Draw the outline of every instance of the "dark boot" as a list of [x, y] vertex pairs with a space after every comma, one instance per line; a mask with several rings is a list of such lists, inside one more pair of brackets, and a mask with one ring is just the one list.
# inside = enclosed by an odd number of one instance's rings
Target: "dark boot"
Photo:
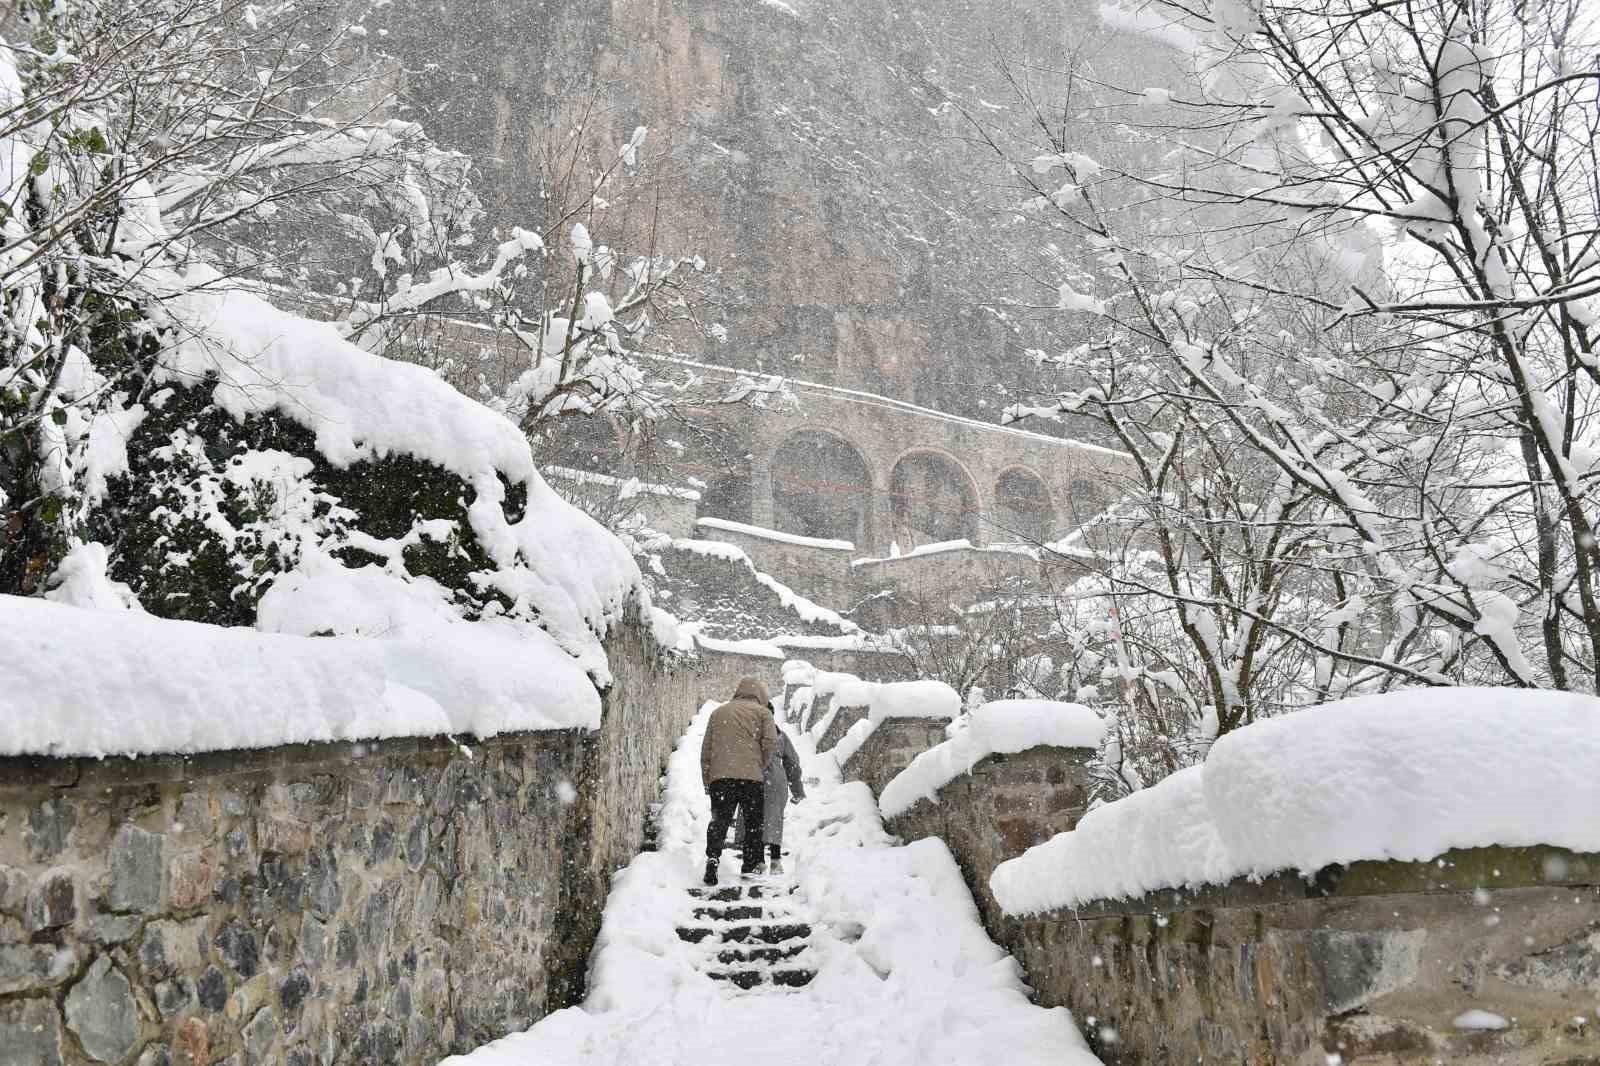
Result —
[[707, 886], [715, 886], [718, 882], [718, 860], [715, 858], [708, 858], [706, 868], [703, 879], [703, 884]]

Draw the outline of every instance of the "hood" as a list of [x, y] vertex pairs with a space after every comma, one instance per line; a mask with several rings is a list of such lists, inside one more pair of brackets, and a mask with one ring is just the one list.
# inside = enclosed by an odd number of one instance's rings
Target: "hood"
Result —
[[755, 678], [747, 677], [739, 682], [733, 698], [737, 700], [752, 700], [765, 708], [769, 702], [768, 692], [763, 684]]

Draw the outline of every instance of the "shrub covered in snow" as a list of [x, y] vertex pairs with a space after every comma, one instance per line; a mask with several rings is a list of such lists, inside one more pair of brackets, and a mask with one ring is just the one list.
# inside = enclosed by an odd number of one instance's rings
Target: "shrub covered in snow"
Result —
[[1488, 688], [1433, 688], [1339, 701], [1245, 727], [1219, 739], [1204, 764], [1181, 770], [1152, 787], [1089, 812], [1076, 827], [996, 868], [990, 886], [1007, 913], [1026, 914], [1088, 902], [1293, 871], [1309, 876], [1326, 865], [1367, 860], [1427, 860], [1453, 848], [1545, 845], [1600, 852], [1600, 698], [1572, 693]]

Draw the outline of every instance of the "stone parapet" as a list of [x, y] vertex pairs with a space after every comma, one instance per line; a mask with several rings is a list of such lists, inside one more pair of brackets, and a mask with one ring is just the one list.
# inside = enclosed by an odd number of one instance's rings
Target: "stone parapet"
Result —
[[917, 718], [889, 718], [879, 722], [866, 739], [840, 768], [844, 780], [866, 782], [875, 797], [881, 794], [885, 785], [918, 755], [944, 741], [948, 722], [941, 719]]
[[1088, 751], [1040, 747], [1014, 756], [992, 756], [885, 826], [906, 840], [937, 835], [949, 846], [966, 877], [990, 934], [1019, 960], [1041, 1005], [1069, 1007], [1105, 1063], [1139, 1066], [1204, 1062], [1322, 1066], [1332, 1063], [1404, 1066], [1449, 1062], [1454, 1066], [1568, 1066], [1600, 1062], [1600, 857], [1547, 848], [1484, 848], [1450, 851], [1429, 862], [1364, 862], [1325, 868], [1309, 879], [1290, 873], [1185, 892], [1161, 891], [1136, 900], [1109, 900], [1017, 920], [1002, 913], [988, 887], [996, 865], [1077, 823], [1088, 795]]
[[957, 777], [941, 787], [936, 801], [922, 800], [900, 816], [886, 821], [887, 830], [909, 841], [935, 835], [947, 843], [966, 877], [985, 922], [992, 932], [1005, 922], [987, 882], [996, 865], [1076, 825], [1088, 804], [1092, 750], [1038, 746], [1016, 754], [993, 754], [979, 761], [969, 773]]
[[577, 1001], [609, 878], [637, 852], [665, 760], [697, 704], [698, 673], [668, 668], [636, 621], [616, 628], [607, 644], [614, 677], [599, 730], [508, 734], [489, 739], [435, 737], [128, 759], [0, 759], [0, 1063], [144, 1066], [268, 1062], [288, 1065], [431, 1061], [523, 1029], [545, 1013]]
[[1313, 879], [1283, 874], [1258, 883], [1241, 880], [1192, 894], [1170, 892], [1002, 923], [1006, 942], [1022, 963], [1042, 1003], [1069, 1006], [1078, 1017], [1097, 1019], [1092, 1036], [1107, 1063], [1209, 1062], [1421, 1064], [1547, 1066], [1600, 1062], [1595, 1013], [1600, 977], [1600, 857], [1544, 848], [1484, 848], [1449, 852], [1428, 863], [1364, 862], [1321, 870]]
[[[864, 707], [843, 707], [837, 709], [822, 736], [817, 739], [816, 749], [819, 753], [831, 751], [855, 724], [867, 718], [870, 709]], [[829, 713], [824, 710], [817, 713], [818, 718]]]

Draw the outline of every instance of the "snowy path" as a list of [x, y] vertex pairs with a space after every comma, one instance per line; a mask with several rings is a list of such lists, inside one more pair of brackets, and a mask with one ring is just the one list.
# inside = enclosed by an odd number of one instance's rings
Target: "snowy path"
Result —
[[[759, 891], [733, 890], [737, 863], [731, 851], [724, 858], [720, 893], [696, 893], [709, 808], [699, 780], [698, 755], [709, 704], [699, 714], [670, 760], [659, 851], [640, 855], [613, 883], [593, 960], [586, 1004], [547, 1017], [531, 1029], [446, 1061], [451, 1066], [909, 1066], [963, 1066], [994, 1061], [1012, 1066], [1098, 1066], [1065, 1009], [1045, 1010], [1028, 1003], [1016, 963], [988, 939], [949, 851], [934, 839], [899, 848], [883, 831], [872, 796], [861, 783], [840, 784], [832, 758], [815, 754], [808, 738], [793, 736], [812, 786], [807, 800], [787, 812], [788, 877], [759, 881]], [[745, 991], [708, 974], [745, 966], [723, 949], [760, 939], [744, 933], [727, 942], [722, 934], [741, 925], [781, 921], [798, 926], [774, 935], [785, 950], [803, 949], [764, 968], [816, 975], [797, 989], [764, 982]], [[715, 907], [748, 908], [759, 901], [769, 912], [719, 911]], [[685, 941], [679, 929], [710, 929]]]

